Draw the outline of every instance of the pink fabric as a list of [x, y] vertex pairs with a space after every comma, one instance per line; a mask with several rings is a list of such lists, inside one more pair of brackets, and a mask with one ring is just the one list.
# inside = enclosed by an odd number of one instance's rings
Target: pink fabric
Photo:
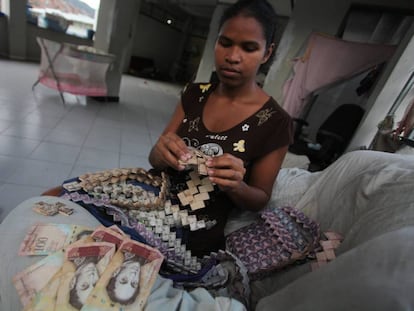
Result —
[[299, 117], [303, 108], [306, 103], [307, 96], [312, 92], [337, 81], [344, 80], [364, 71], [389, 59], [395, 50], [395, 46], [353, 42], [347, 41], [321, 34], [312, 33], [308, 41], [308, 45], [305, 55], [300, 58], [295, 59], [294, 69], [294, 76], [285, 83], [283, 89], [284, 100], [283, 107], [292, 117]]
[[106, 74], [109, 68], [114, 59], [113, 55], [104, 53], [91, 47], [86, 47], [65, 43], [57, 42], [38, 37], [37, 40], [41, 49], [41, 59], [39, 75], [39, 82], [48, 87], [59, 90], [61, 92], [67, 92], [78, 95], [93, 96], [107, 96]]
[[85, 85], [81, 84], [79, 79], [75, 84], [73, 79], [69, 81], [63, 80], [59, 75], [59, 88], [58, 88], [56, 80], [46, 76], [40, 77], [40, 82], [44, 85], [50, 88], [56, 89], [60, 89], [61, 92], [67, 92], [75, 95], [92, 96], [107, 96], [107, 89], [105, 85], [91, 85], [93, 84]]

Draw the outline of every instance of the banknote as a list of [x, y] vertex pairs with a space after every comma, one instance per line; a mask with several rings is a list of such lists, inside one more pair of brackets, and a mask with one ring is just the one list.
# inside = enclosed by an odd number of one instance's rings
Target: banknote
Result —
[[99, 243], [95, 242], [81, 243], [77, 242], [67, 247], [66, 255], [62, 256], [62, 251], [59, 258], [62, 263], [58, 271], [47, 283], [40, 291], [35, 293], [32, 298], [31, 303], [25, 306], [25, 310], [79, 310], [87, 296], [110, 260], [115, 250], [115, 245], [110, 243]]
[[[64, 261], [64, 250], [63, 249], [43, 258], [37, 262], [18, 273], [13, 278], [13, 283], [16, 289], [22, 304], [26, 308], [35, 297], [39, 297], [40, 290], [44, 289], [47, 284], [56, 276], [58, 280], [57, 274], [60, 271]], [[72, 245], [80, 245], [93, 242], [95, 241], [89, 236], [88, 236], [71, 244]], [[58, 284], [55, 279], [54, 284]]]
[[63, 311], [74, 310], [80, 310], [102, 274], [106, 268], [115, 252], [115, 244], [106, 242], [94, 242], [80, 245], [72, 245], [67, 248], [65, 256], [65, 260], [62, 267], [61, 278], [56, 297], [55, 310]]
[[62, 249], [44, 258], [20, 272], [13, 277], [13, 282], [21, 301], [23, 307], [27, 306], [38, 292], [45, 287], [45, 286], [51, 279], [61, 268], [63, 264], [64, 258], [64, 253]]
[[96, 284], [94, 289], [87, 299], [81, 311], [116, 310], [142, 310], [144, 307], [150, 293], [163, 260], [163, 256], [159, 251], [144, 244], [131, 240], [125, 240], [121, 245], [104, 272]]
[[100, 241], [109, 242], [115, 244], [117, 249], [118, 249], [123, 242], [125, 240], [129, 238], [120, 230], [119, 229], [115, 229], [119, 227], [110, 226], [112, 227], [99, 226], [92, 232], [91, 237], [96, 241]]
[[25, 306], [23, 310], [26, 311], [54, 311], [55, 309], [56, 296], [57, 292], [60, 282], [61, 278], [60, 269], [39, 292], [36, 293], [30, 303]]
[[22, 256], [37, 255], [49, 255], [84, 237], [89, 235], [93, 232], [93, 228], [86, 227], [81, 225], [67, 224], [41, 223], [37, 223], [30, 228], [20, 246], [18, 255]]
[[113, 225], [109, 227], [106, 227], [118, 233], [123, 236], [128, 237], [130, 236], [123, 231], [116, 225]]

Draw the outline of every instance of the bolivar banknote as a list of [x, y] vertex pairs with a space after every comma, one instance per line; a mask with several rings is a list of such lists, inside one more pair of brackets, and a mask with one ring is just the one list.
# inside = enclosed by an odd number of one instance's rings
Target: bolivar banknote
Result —
[[102, 275], [91, 292], [82, 308], [82, 311], [90, 311], [121, 310], [125, 311], [132, 310], [143, 310], [163, 260], [163, 256], [158, 250], [141, 243], [131, 240], [125, 240], [120, 246]]
[[64, 254], [63, 263], [58, 271], [39, 292], [35, 293], [31, 301], [24, 308], [25, 311], [38, 311], [70, 310], [74, 311], [80, 309], [102, 273], [105, 269], [115, 251], [115, 244], [104, 242], [91, 242], [83, 243], [83, 241], [79, 241], [68, 246]]
[[43, 288], [60, 269], [63, 264], [64, 260], [64, 253], [62, 249], [44, 258], [20, 272], [13, 277], [13, 282], [19, 296], [22, 304], [24, 307], [28, 305], [36, 294]]
[[[64, 248], [43, 258], [34, 264], [28, 267], [14, 276], [13, 281], [21, 302], [24, 307], [27, 307], [34, 298], [39, 296], [39, 292], [52, 282], [52, 278], [55, 278], [54, 284], [58, 284], [58, 279], [57, 275], [60, 271], [64, 261], [64, 257], [65, 253]], [[80, 245], [94, 242], [90, 236], [86, 237], [71, 244], [72, 245]]]
[[37, 223], [30, 228], [20, 246], [18, 255], [22, 256], [37, 255], [49, 255], [92, 233], [93, 229], [82, 225], [66, 224], [42, 223]]
[[115, 244], [104, 242], [94, 242], [83, 245], [68, 247], [65, 256], [65, 261], [62, 268], [62, 275], [56, 297], [55, 310], [64, 311], [69, 311], [80, 310], [102, 274], [106, 268], [115, 252]]
[[119, 229], [115, 229], [118, 228], [115, 226], [107, 227], [100, 225], [102, 226], [97, 227], [91, 235], [91, 238], [95, 240], [96, 241], [101, 241], [108, 242], [112, 243], [116, 245], [116, 249], [118, 249], [123, 242], [128, 239], [130, 238]]

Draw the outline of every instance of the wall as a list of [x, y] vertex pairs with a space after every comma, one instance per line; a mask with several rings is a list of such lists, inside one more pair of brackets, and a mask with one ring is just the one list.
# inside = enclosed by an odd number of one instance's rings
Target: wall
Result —
[[138, 56], [153, 59], [158, 70], [160, 70], [163, 75], [168, 75], [171, 67], [178, 55], [175, 53], [181, 40], [182, 33], [176, 29], [144, 15], [140, 15], [140, 17], [137, 21], [136, 31], [133, 42], [132, 50], [131, 54], [134, 56]]
[[136, 20], [140, 19], [139, 11], [141, 4], [141, 0], [101, 0], [95, 37], [94, 46], [96, 48], [102, 50], [115, 56], [114, 61], [111, 65], [107, 73], [106, 81], [107, 87], [107, 97], [111, 100], [119, 101], [119, 92], [121, 83], [122, 75], [125, 69], [127, 63], [129, 63], [130, 53], [133, 45], [133, 41], [136, 25]]
[[198, 69], [198, 67], [202, 57], [202, 53], [204, 49], [205, 43], [206, 45], [206, 40], [205, 38], [195, 37], [191, 37], [190, 40], [190, 46], [195, 47], [196, 51], [196, 53], [190, 56], [190, 58], [188, 64], [188, 72], [192, 74], [192, 79], [194, 79]]
[[8, 57], [8, 28], [7, 17], [5, 16], [0, 16], [0, 57]]
[[210, 80], [212, 72], [214, 71], [215, 64], [214, 61], [214, 48], [217, 37], [218, 31], [219, 31], [218, 27], [219, 21], [225, 9], [228, 5], [219, 4], [216, 7], [211, 20], [210, 25], [210, 30], [206, 42], [201, 60], [199, 66], [195, 81], [198, 82], [205, 82]]
[[25, 60], [26, 45], [25, 47], [26, 39], [26, 2], [22, 0], [15, 1], [7, 0], [2, 0], [2, 11], [7, 15], [8, 19], [8, 47], [9, 57], [16, 60]]
[[[363, 121], [348, 148], [350, 150], [359, 148], [359, 146], [369, 146], [376, 132], [378, 123], [388, 114], [391, 107], [400, 93], [411, 73], [414, 72], [414, 63], [413, 59], [414, 51], [414, 25], [412, 25], [403, 41], [396, 52], [396, 60], [393, 66], [389, 66], [387, 72], [379, 82], [374, 94], [371, 98], [373, 108]], [[409, 103], [414, 100], [414, 89], [412, 89], [403, 100], [395, 115], [394, 120], [396, 124], [399, 121]]]
[[[282, 91], [284, 82], [290, 77], [292, 68], [290, 60], [299, 55], [301, 50], [306, 46], [306, 41], [311, 32], [316, 31], [334, 35], [336, 34], [352, 2], [351, 0], [315, 0], [311, 1], [305, 0], [300, 0], [295, 2], [295, 7], [278, 48], [276, 59], [269, 72], [265, 80], [264, 89], [280, 103], [283, 105], [283, 100]], [[354, 139], [348, 149], [359, 148], [360, 146], [369, 145], [376, 131], [376, 125], [384, 116], [378, 117], [382, 112], [388, 109], [378, 106], [392, 104], [392, 103], [381, 101], [376, 102], [379, 91], [386, 83], [388, 75], [383, 73], [382, 80], [377, 85], [366, 106], [369, 111], [363, 123], [365, 130], [363, 134], [358, 130], [355, 137], [361, 137], [361, 139]], [[395, 0], [391, 2], [387, 0], [362, 0], [357, 3], [379, 6], [414, 9], [414, 2], [402, 0]], [[388, 64], [388, 68], [393, 68], [397, 63], [402, 52], [395, 54], [393, 58]], [[405, 67], [402, 76], [409, 71], [411, 67]], [[406, 38], [411, 38], [412, 34], [407, 33]], [[399, 86], [398, 82], [393, 86]], [[387, 69], [389, 74], [391, 69]], [[364, 122], [370, 122], [368, 125]]]

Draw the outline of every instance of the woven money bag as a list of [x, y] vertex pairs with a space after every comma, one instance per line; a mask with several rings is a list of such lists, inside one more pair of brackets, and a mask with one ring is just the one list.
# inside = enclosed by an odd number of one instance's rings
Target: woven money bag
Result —
[[320, 230], [319, 225], [300, 211], [290, 207], [282, 207], [280, 208], [267, 208], [261, 212], [260, 220], [237, 230], [228, 235], [226, 242], [228, 250], [240, 259], [247, 269], [250, 277], [252, 280], [260, 278], [271, 271], [277, 270], [285, 267], [314, 253], [314, 251], [319, 245]]

